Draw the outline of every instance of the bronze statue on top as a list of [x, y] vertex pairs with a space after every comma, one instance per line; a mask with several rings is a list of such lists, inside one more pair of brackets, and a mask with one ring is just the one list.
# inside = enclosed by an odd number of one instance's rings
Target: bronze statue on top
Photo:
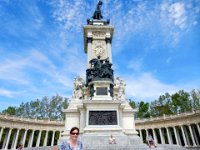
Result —
[[112, 64], [110, 63], [108, 58], [105, 59], [95, 58], [91, 60], [90, 59], [91, 68], [86, 70], [86, 87], [91, 81], [102, 80], [108, 80], [113, 81], [114, 77], [113, 76], [113, 69], [111, 68]]
[[101, 13], [101, 7], [103, 3], [101, 0], [99, 0], [98, 5], [97, 3], [96, 9], [94, 13], [92, 18], [98, 20], [104, 19], [103, 18], [103, 17]]

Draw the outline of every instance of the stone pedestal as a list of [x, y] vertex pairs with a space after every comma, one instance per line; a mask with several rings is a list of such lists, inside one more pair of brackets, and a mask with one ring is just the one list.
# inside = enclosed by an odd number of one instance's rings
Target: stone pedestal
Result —
[[65, 131], [63, 134], [63, 138], [68, 135], [71, 128], [71, 127], [76, 126], [80, 128], [80, 132], [81, 134], [92, 133], [97, 134], [108, 135], [107, 136], [114, 133], [120, 135], [137, 135], [137, 131], [135, 130], [134, 121], [134, 114], [135, 110], [132, 109], [129, 105], [127, 101], [111, 100], [110, 101], [110, 96], [107, 96], [107, 100], [105, 95], [105, 99], [97, 100], [75, 100], [71, 102], [68, 108], [68, 109], [62, 111], [65, 113]]

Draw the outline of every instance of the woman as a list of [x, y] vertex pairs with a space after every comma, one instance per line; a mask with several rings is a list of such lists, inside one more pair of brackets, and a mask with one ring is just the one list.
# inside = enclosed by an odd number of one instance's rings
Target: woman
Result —
[[59, 150], [83, 150], [83, 147], [81, 142], [79, 140], [78, 142], [79, 129], [80, 128], [74, 127], [72, 128], [71, 128], [70, 132], [70, 136], [69, 140], [64, 142], [59, 146]]
[[19, 144], [18, 148], [16, 149], [19, 150], [24, 150], [23, 145], [24, 144]]
[[116, 144], [116, 140], [113, 136], [112, 133], [109, 139], [109, 144]]

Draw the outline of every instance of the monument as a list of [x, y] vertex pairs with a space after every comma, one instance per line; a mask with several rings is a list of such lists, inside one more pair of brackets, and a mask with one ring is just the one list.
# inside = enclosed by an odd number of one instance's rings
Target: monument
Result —
[[125, 84], [124, 80], [118, 77], [114, 79], [114, 71], [112, 68], [112, 51], [111, 47], [114, 29], [114, 27], [110, 25], [110, 20], [104, 20], [101, 12], [102, 1], [99, 1], [97, 5], [96, 9], [91, 19], [87, 19], [87, 25], [83, 26], [84, 36], [84, 47], [87, 58], [86, 81], [79, 76], [74, 79], [74, 84], [73, 95], [68, 108], [62, 111], [65, 113], [65, 130], [60, 139], [60, 142], [68, 138], [70, 129], [75, 126], [80, 128], [80, 137], [85, 149], [94, 149], [96, 147], [101, 147], [96, 149], [101, 149], [102, 146], [107, 146], [109, 137], [112, 134], [116, 139], [117, 145], [124, 147], [126, 146], [142, 144], [142, 142], [137, 135], [138, 134], [135, 128], [134, 117], [135, 110], [130, 107], [129, 103], [126, 99], [125, 94]]

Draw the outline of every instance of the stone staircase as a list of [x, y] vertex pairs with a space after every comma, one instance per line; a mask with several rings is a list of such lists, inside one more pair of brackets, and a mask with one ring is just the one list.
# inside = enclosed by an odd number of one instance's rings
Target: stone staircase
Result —
[[[156, 150], [190, 150], [188, 149], [195, 150], [200, 150], [200, 147], [188, 147], [187, 149], [183, 147], [174, 145], [162, 144], [157, 145], [157, 148], [150, 148], [146, 145], [142, 148], [138, 148], [137, 145], [131, 146], [126, 146], [126, 147], [118, 145], [119, 144], [113, 145], [109, 145], [109, 144], [107, 145], [94, 145], [90, 148], [88, 147], [84, 147], [84, 150], [151, 150], [149, 149]], [[54, 149], [58, 146], [52, 146], [47, 147], [41, 147], [29, 148], [25, 148], [25, 150], [56, 150]]]
[[[150, 149], [146, 144], [142, 143], [142, 140], [137, 136], [118, 135], [114, 135], [114, 136], [116, 139], [117, 144], [109, 144], [108, 139], [109, 139], [109, 135], [105, 136], [106, 135], [97, 135], [89, 134], [85, 134], [81, 136], [80, 137], [80, 141], [82, 141], [84, 149], [85, 150], [147, 150], [151, 149], [160, 150], [185, 150], [189, 149], [196, 150], [200, 150], [200, 147], [188, 147], [186, 148], [181, 146], [165, 144], [158, 144], [156, 148], [151, 147]], [[53, 146], [55, 147], [47, 147], [25, 148], [25, 150], [56, 150], [57, 148], [57, 146]], [[64, 139], [63, 140], [59, 140], [59, 144], [61, 144]]]

